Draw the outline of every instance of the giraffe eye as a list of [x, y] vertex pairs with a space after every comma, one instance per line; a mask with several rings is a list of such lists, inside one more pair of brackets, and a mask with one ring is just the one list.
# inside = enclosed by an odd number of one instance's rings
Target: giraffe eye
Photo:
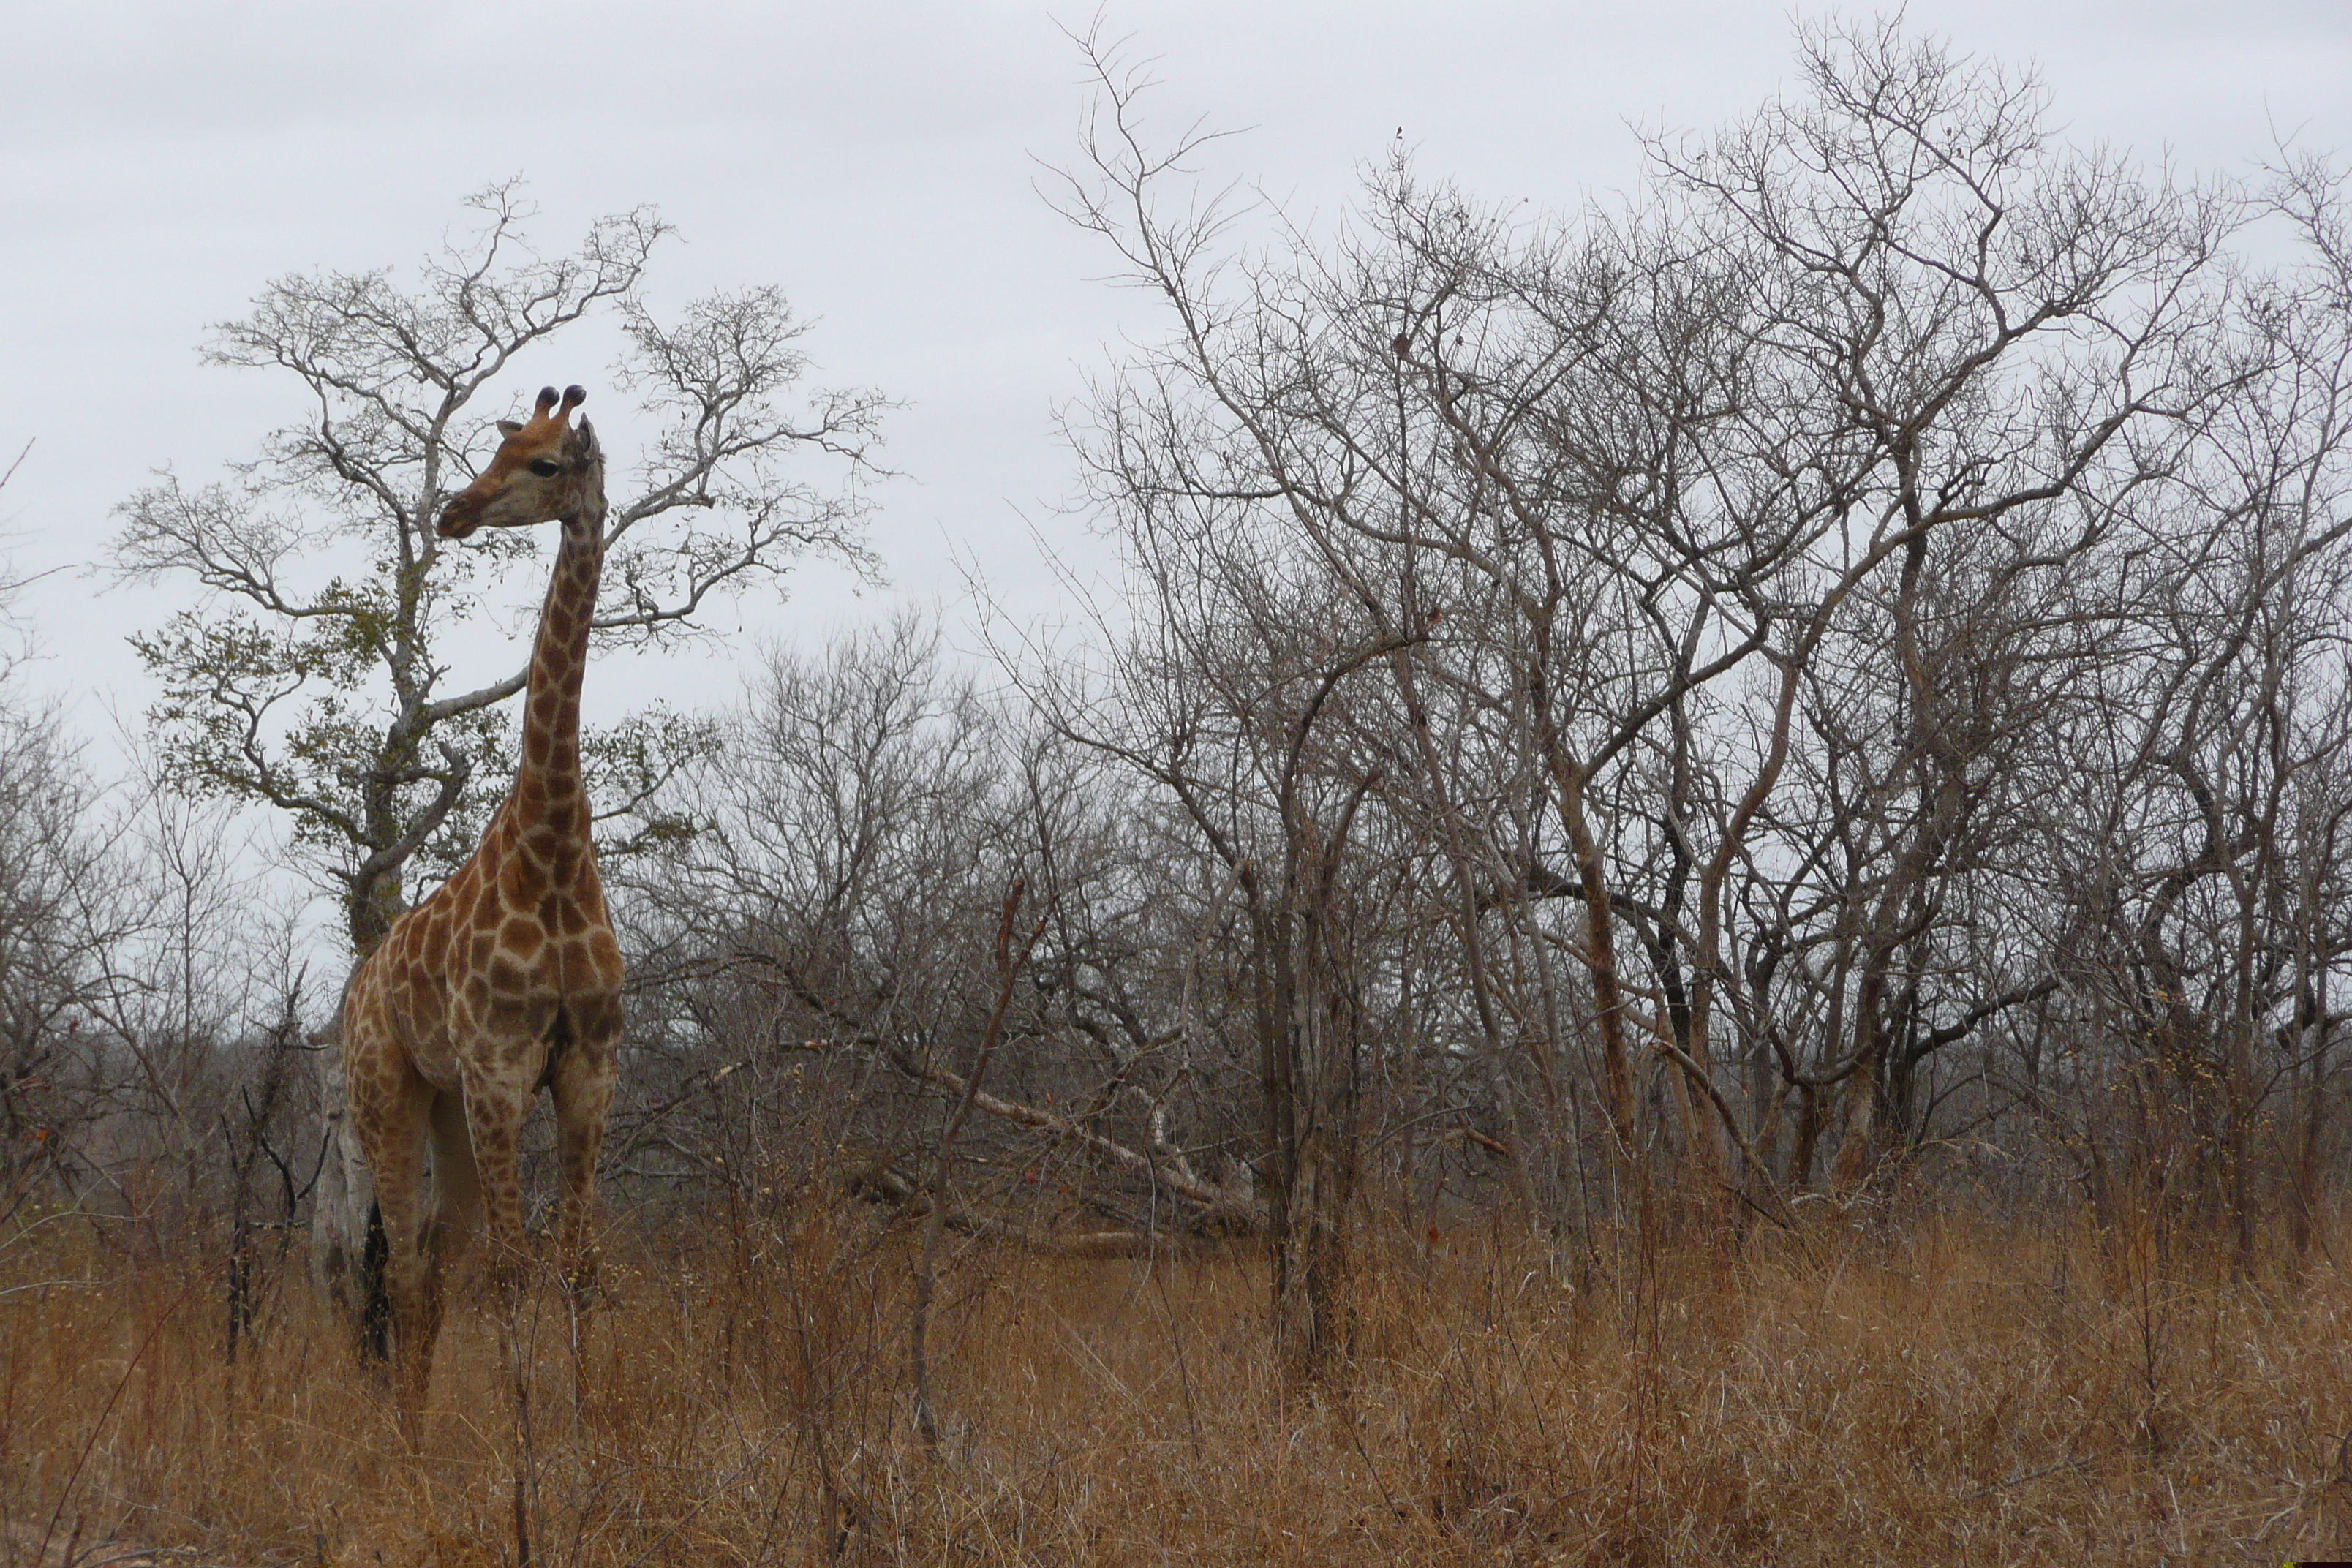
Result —
[[529, 461], [528, 467], [532, 473], [543, 477], [552, 477], [560, 473], [560, 465], [552, 459], [539, 458]]

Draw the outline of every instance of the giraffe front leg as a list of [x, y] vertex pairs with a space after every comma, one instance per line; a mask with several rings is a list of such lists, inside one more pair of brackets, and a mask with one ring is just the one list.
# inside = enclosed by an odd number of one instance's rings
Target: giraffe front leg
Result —
[[[469, 1063], [463, 1070], [463, 1093], [467, 1139], [472, 1153], [474, 1178], [478, 1190], [488, 1283], [502, 1312], [510, 1318], [517, 1305], [528, 1258], [519, 1173], [520, 1139], [530, 1100], [530, 1082], [520, 1074], [499, 1075]], [[505, 1054], [493, 1051], [484, 1055], [494, 1063]]]
[[558, 1149], [563, 1188], [559, 1231], [559, 1252], [565, 1283], [577, 1298], [594, 1292], [599, 1262], [591, 1224], [596, 1166], [615, 1079], [614, 1029], [599, 1027], [572, 1040], [553, 1064], [551, 1085], [557, 1121]]

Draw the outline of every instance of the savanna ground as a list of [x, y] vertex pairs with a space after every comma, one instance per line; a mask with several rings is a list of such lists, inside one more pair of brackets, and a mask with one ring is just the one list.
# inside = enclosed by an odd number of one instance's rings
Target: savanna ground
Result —
[[942, 1280], [935, 1329], [940, 1442], [928, 1450], [911, 1421], [905, 1316], [915, 1227], [848, 1208], [767, 1222], [620, 1219], [609, 1242], [606, 1298], [577, 1329], [552, 1289], [532, 1289], [520, 1321], [530, 1374], [522, 1414], [492, 1315], [464, 1304], [445, 1334], [420, 1450], [412, 1454], [380, 1389], [290, 1260], [278, 1267], [253, 1338], [226, 1358], [220, 1261], [165, 1257], [138, 1236], [52, 1215], [0, 1252], [0, 1493], [8, 1564], [118, 1562], [129, 1544], [192, 1549], [155, 1563], [467, 1564], [515, 1561], [517, 1477], [538, 1563], [2274, 1563], [2352, 1548], [2352, 1283], [2340, 1268], [2352, 1231], [2337, 1227], [2300, 1270], [2277, 1262], [2243, 1279], [2198, 1248], [2095, 1237], [2070, 1224], [1984, 1226], [1937, 1215], [1856, 1222], [1824, 1206], [1735, 1239], [1557, 1249], [1500, 1229], [1370, 1226], [1360, 1249], [1354, 1356], [1319, 1389], [1287, 1387], [1266, 1350], [1265, 1268], [1254, 1249], [1092, 1260], [968, 1241]]

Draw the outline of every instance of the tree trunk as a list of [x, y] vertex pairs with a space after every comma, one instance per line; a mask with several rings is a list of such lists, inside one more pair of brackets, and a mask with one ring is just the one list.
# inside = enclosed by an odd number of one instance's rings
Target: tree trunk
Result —
[[[1359, 1151], [1359, 1019], [1332, 953], [1329, 866], [1285, 877], [1284, 908], [1261, 911], [1253, 919], [1261, 973], [1259, 1018], [1267, 1144], [1272, 1169], [1267, 1207], [1275, 1338], [1278, 1359], [1287, 1377], [1301, 1383], [1320, 1379], [1346, 1359], [1352, 1323], [1349, 1226]], [[1304, 852], [1294, 858], [1320, 863], [1324, 857]]]
[[348, 1114], [340, 1026], [313, 1036], [311, 1055], [321, 1115], [322, 1158], [315, 1184], [310, 1226], [311, 1275], [319, 1300], [333, 1303], [355, 1323], [362, 1321], [369, 1305], [365, 1263], [374, 1206], [373, 1178]]
[[1350, 1346], [1352, 1318], [1349, 1225], [1357, 1163], [1357, 1045], [1351, 1009], [1318, 961], [1321, 921], [1311, 914], [1297, 921], [1300, 948], [1289, 966], [1288, 1005], [1276, 1019], [1292, 1091], [1281, 1098], [1295, 1123], [1276, 1147], [1288, 1149], [1287, 1170], [1277, 1173], [1285, 1194], [1274, 1261], [1276, 1331], [1278, 1352], [1289, 1375], [1301, 1380], [1319, 1378], [1345, 1359]]
[[[315, 1183], [310, 1227], [311, 1275], [319, 1300], [331, 1302], [355, 1324], [362, 1324], [370, 1310], [382, 1308], [369, 1289], [366, 1254], [373, 1237], [381, 1245], [380, 1222], [375, 1219], [373, 1174], [349, 1116], [341, 1041], [341, 993], [335, 1016], [310, 1042], [320, 1116], [320, 1164]], [[353, 973], [403, 911], [400, 867], [382, 870], [364, 887], [352, 889], [345, 907], [348, 931], [355, 954]]]

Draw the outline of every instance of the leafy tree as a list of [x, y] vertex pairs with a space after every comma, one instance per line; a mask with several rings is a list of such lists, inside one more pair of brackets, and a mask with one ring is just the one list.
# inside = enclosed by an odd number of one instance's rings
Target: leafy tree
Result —
[[[474, 406], [520, 355], [598, 311], [616, 314], [627, 345], [614, 379], [654, 426], [633, 490], [616, 485], [597, 629], [602, 647], [645, 647], [695, 637], [713, 598], [774, 584], [812, 552], [873, 573], [860, 533], [885, 400], [872, 389], [803, 391], [803, 324], [772, 286], [707, 295], [666, 322], [641, 300], [638, 287], [669, 227], [648, 207], [598, 220], [572, 255], [542, 258], [524, 235], [533, 212], [511, 180], [467, 198], [478, 220], [402, 281], [391, 271], [291, 273], [268, 285], [244, 318], [218, 325], [203, 353], [208, 363], [288, 373], [305, 389], [307, 410], [218, 482], [192, 486], [167, 470], [124, 503], [112, 560], [125, 579], [194, 580], [200, 599], [132, 642], [165, 694], [150, 714], [170, 782], [196, 794], [268, 805], [289, 817], [295, 847], [337, 893], [355, 950], [369, 951], [404, 906], [404, 873], [412, 861], [444, 875], [469, 852], [508, 765], [509, 701], [525, 688], [528, 660], [485, 684], [455, 679], [440, 637], [527, 564], [543, 542], [525, 530], [452, 549], [435, 538], [433, 518], [495, 448], [494, 409]], [[593, 773], [617, 850], [678, 828], [650, 805], [661, 780], [711, 741], [702, 722], [656, 707], [587, 740]], [[793, 458], [824, 458], [824, 482], [796, 478]]]

